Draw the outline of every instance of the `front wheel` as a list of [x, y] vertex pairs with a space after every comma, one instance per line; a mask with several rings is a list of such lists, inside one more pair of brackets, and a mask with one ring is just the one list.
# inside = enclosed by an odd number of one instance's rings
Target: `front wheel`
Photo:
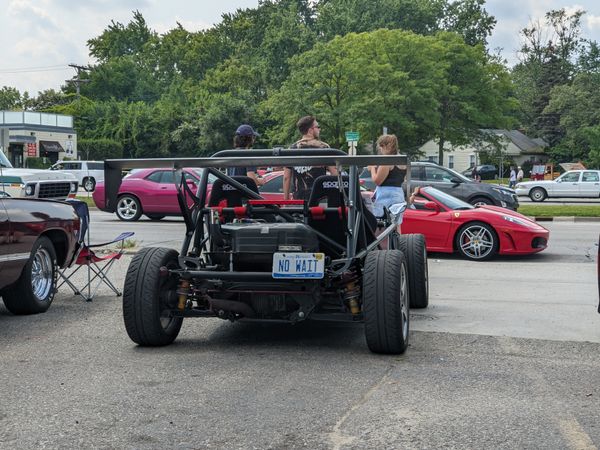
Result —
[[494, 205], [493, 204], [493, 203], [489, 198], [485, 197], [475, 197], [469, 202], [474, 206]]
[[178, 254], [175, 250], [163, 248], [146, 248], [139, 251], [130, 263], [126, 276], [123, 295], [123, 315], [126, 330], [131, 340], [142, 346], [163, 346], [172, 343], [178, 335], [182, 325], [183, 318], [172, 316], [171, 311], [177, 306], [171, 303], [178, 297], [174, 293], [177, 289], [179, 278], [173, 275], [162, 276], [160, 272], [161, 267], [172, 269], [178, 268]]
[[482, 222], [473, 222], [467, 224], [460, 229], [455, 238], [455, 246], [460, 254], [464, 257], [471, 260], [481, 261], [490, 259], [495, 256], [498, 251], [499, 245], [498, 237], [492, 227]]
[[17, 315], [42, 313], [49, 309], [54, 297], [56, 288], [56, 254], [52, 242], [46, 236], [42, 236], [37, 239], [32, 248], [30, 257], [24, 268], [18, 281], [12, 286], [4, 290], [2, 295], [6, 308], [11, 312]]
[[547, 196], [547, 195], [544, 189], [540, 188], [535, 188], [531, 190], [529, 195], [532, 201], [537, 202], [541, 202], [545, 200]]
[[365, 325], [365, 334], [368, 347], [371, 351], [376, 353], [397, 354], [404, 353], [408, 346], [409, 328], [409, 306], [410, 302], [409, 291], [408, 272], [404, 254], [398, 250], [380, 250], [370, 252], [366, 258], [363, 273], [363, 309]]
[[122, 195], [118, 200], [117, 204], [116, 213], [117, 217], [121, 220], [126, 221], [137, 221], [142, 214], [142, 210], [141, 205], [139, 201], [135, 196], [129, 195]]
[[96, 182], [94, 178], [92, 177], [88, 177], [84, 179], [82, 185], [83, 183], [84, 190], [88, 192], [93, 192], [95, 188], [96, 184]]

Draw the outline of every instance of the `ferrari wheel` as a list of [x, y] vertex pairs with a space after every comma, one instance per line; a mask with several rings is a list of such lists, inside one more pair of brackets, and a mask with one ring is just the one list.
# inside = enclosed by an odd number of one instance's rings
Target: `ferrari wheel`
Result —
[[497, 254], [499, 246], [499, 240], [493, 228], [486, 224], [481, 222], [471, 222], [462, 227], [457, 234], [455, 240], [455, 246], [459, 253], [464, 257], [471, 260], [481, 261], [490, 259]]

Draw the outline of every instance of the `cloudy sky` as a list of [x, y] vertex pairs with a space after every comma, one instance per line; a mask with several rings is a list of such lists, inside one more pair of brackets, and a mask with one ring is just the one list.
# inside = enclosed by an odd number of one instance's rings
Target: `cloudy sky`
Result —
[[[49, 88], [58, 89], [75, 71], [66, 65], [70, 63], [84, 64], [92, 63], [87, 52], [86, 41], [100, 34], [112, 20], [126, 24], [131, 18], [133, 9], [141, 11], [151, 28], [159, 32], [164, 32], [174, 27], [178, 21], [187, 29], [193, 31], [209, 27], [220, 20], [221, 14], [234, 11], [238, 8], [256, 7], [259, 0], [221, 0], [217, 2], [210, 0], [84, 0], [0, 0], [0, 86], [13, 86], [34, 95], [41, 90]], [[600, 0], [575, 0], [574, 4], [566, 0], [487, 0], [486, 9], [497, 18], [498, 22], [490, 42], [490, 48], [503, 48], [503, 56], [511, 63], [516, 62], [516, 51], [519, 47], [519, 31], [533, 20], [542, 18], [546, 11], [563, 7], [574, 10], [579, 8], [587, 11], [582, 28], [584, 37], [600, 41]]]

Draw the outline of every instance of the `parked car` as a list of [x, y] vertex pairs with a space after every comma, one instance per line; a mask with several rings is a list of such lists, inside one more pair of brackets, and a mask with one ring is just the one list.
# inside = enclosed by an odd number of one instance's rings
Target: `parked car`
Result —
[[[411, 167], [411, 190], [418, 186], [431, 186], [473, 205], [494, 205], [516, 211], [519, 205], [517, 196], [513, 190], [496, 184], [478, 183], [450, 169], [428, 162], [412, 162]], [[361, 183], [372, 191], [376, 187], [372, 180], [369, 172], [365, 169], [361, 175]]]
[[[477, 171], [479, 175], [482, 180], [490, 180], [498, 178], [498, 168], [494, 165], [477, 165]], [[468, 178], [472, 178], [473, 166], [460, 173]]]
[[529, 196], [533, 202], [542, 202], [547, 198], [573, 197], [590, 198], [600, 198], [600, 170], [573, 170], [564, 173], [559, 177], [554, 180], [546, 180], [522, 182], [516, 185], [516, 194], [520, 196]]
[[[164, 168], [157, 169], [140, 169], [130, 172], [123, 180], [119, 190], [116, 214], [119, 219], [125, 221], [137, 221], [143, 213], [152, 220], [159, 220], [167, 216], [177, 216], [182, 214], [177, 199], [177, 192], [173, 177], [174, 173], [172, 169]], [[105, 189], [104, 182], [99, 182], [93, 193], [93, 199], [96, 205], [100, 210], [107, 211], [105, 204]], [[183, 171], [185, 177], [191, 188], [195, 190], [201, 177], [202, 169], [191, 169], [187, 168]], [[209, 184], [215, 179], [211, 176], [209, 180]]]
[[104, 163], [101, 161], [59, 161], [50, 167], [50, 169], [72, 174], [77, 178], [79, 185], [83, 187], [86, 191], [90, 192], [94, 191], [97, 182], [104, 180]]
[[74, 175], [66, 173], [35, 169], [19, 168], [13, 168], [10, 162], [0, 149], [0, 197], [7, 197], [38, 198], [43, 199], [64, 200], [67, 198], [74, 198], [78, 189], [78, 182]]
[[56, 273], [58, 267], [67, 267], [71, 262], [74, 255], [80, 223], [79, 219], [71, 205], [57, 201], [11, 198], [0, 198], [0, 294], [7, 309], [14, 314], [31, 314], [44, 312], [50, 307], [56, 290]]
[[422, 187], [417, 200], [414, 204], [416, 209], [406, 209], [401, 227], [402, 233], [424, 233], [427, 250], [431, 252], [458, 253], [467, 259], [479, 261], [490, 259], [497, 254], [508, 255], [520, 255], [536, 253], [546, 249], [549, 237], [549, 231], [534, 221], [518, 213], [496, 206], [486, 206], [475, 207], [440, 190], [430, 187]]

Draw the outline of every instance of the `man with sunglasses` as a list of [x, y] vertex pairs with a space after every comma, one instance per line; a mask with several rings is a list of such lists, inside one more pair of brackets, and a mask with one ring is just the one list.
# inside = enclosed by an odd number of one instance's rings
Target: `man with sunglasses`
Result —
[[[322, 175], [326, 175], [328, 170], [331, 175], [337, 175], [337, 170], [335, 166], [323, 167], [301, 166], [295, 167], [285, 167], [284, 172], [283, 189], [284, 195], [284, 199], [290, 199], [290, 188], [293, 187], [293, 198], [308, 201], [314, 180]], [[298, 129], [302, 136], [300, 140], [294, 143], [290, 148], [296, 149], [309, 148], [329, 148], [328, 144], [320, 140], [320, 128], [315, 116], [304, 116], [297, 123]]]

